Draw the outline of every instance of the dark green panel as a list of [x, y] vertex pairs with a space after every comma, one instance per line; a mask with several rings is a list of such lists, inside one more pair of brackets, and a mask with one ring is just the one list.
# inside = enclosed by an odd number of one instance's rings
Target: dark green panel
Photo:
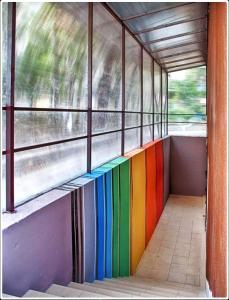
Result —
[[109, 163], [119, 166], [119, 172], [120, 190], [119, 201], [120, 205], [119, 210], [119, 220], [120, 224], [119, 237], [119, 276], [129, 276], [130, 272], [130, 159], [123, 157], [118, 157]]

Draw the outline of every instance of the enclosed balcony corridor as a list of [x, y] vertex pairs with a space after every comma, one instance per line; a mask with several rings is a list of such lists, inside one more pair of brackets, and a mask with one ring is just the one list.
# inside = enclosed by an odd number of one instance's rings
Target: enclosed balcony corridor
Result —
[[1, 113], [1, 208], [2, 242], [1, 256], [2, 280], [0, 291], [3, 298], [142, 298], [227, 298], [227, 86], [227, 2], [45, 2], [11, 2], [1, 1], [2, 68]]

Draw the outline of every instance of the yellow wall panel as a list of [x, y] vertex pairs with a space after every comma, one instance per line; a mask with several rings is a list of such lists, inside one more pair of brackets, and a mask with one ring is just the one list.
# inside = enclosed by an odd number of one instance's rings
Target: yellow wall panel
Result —
[[127, 154], [127, 157], [131, 158], [131, 274], [135, 273], [138, 264], [144, 252], [145, 248], [145, 219], [146, 213], [145, 209], [146, 191], [146, 181], [145, 158], [145, 149], [139, 149], [134, 151]]

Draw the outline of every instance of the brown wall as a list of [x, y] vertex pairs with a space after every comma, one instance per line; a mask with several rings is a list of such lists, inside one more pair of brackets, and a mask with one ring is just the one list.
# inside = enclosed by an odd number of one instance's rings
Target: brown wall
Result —
[[206, 176], [207, 162], [206, 139], [205, 137], [174, 136], [171, 136], [170, 157], [170, 193], [178, 195], [201, 196], [206, 195], [207, 180]]
[[227, 128], [226, 119], [226, 70], [227, 66], [226, 31], [226, 3], [210, 3], [209, 9], [208, 45], [208, 67], [207, 74], [208, 96], [208, 216], [207, 239], [207, 278], [214, 297], [220, 297], [226, 296], [226, 291], [227, 287], [226, 280], [226, 216], [227, 212], [226, 197], [226, 132]]

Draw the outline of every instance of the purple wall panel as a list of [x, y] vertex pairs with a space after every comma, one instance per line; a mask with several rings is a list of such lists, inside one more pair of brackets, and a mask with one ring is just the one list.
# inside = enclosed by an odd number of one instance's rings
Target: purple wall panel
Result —
[[29, 289], [34, 289], [40, 291], [45, 291], [52, 283], [65, 284], [71, 281], [72, 271], [72, 253], [71, 230], [71, 202], [70, 195], [68, 195], [42, 208], [23, 220], [7, 228], [3, 233], [3, 292], [12, 295], [21, 296]]
[[165, 205], [170, 193], [170, 138], [169, 136], [163, 139], [163, 144], [164, 162], [164, 205]]
[[203, 196], [206, 192], [206, 174], [207, 164], [206, 141], [206, 137], [195, 137], [175, 136], [171, 136], [171, 153], [170, 157], [171, 161], [170, 180], [170, 193], [173, 194], [183, 195], [198, 196]]

